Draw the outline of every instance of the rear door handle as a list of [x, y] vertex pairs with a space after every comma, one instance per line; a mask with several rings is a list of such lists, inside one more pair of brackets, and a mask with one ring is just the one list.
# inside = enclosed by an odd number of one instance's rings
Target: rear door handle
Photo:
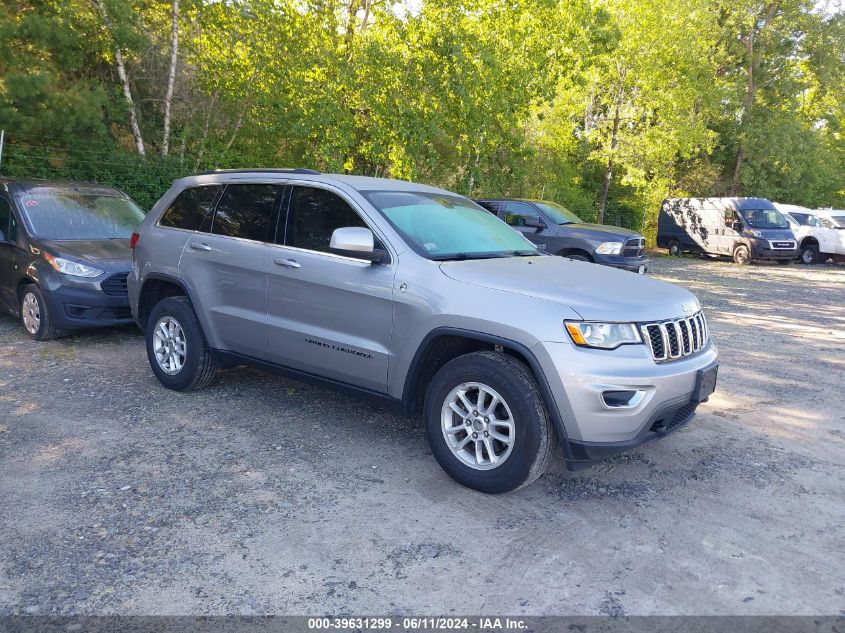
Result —
[[302, 266], [298, 262], [292, 259], [275, 259], [274, 262], [277, 265], [290, 268], [299, 268]]
[[190, 244], [190, 248], [197, 251], [212, 251], [211, 247], [207, 244], [203, 243], [193, 242]]

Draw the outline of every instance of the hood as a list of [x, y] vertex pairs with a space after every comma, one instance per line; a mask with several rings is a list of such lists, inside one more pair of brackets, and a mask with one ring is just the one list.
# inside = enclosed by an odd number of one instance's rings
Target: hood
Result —
[[700, 307], [696, 297], [682, 288], [645, 276], [592, 263], [575, 261], [556, 256], [540, 256], [443, 262], [440, 267], [444, 274], [457, 281], [520, 295], [544, 299], [569, 307], [586, 320], [643, 322], [687, 316], [687, 311], [697, 311]]
[[107, 239], [105, 240], [38, 240], [38, 247], [59, 256], [63, 256], [83, 262], [99, 262], [105, 260], [124, 260], [127, 264], [127, 268], [131, 263], [132, 254], [128, 239]]
[[795, 238], [793, 232], [789, 229], [748, 229], [752, 231], [759, 231], [762, 238], [770, 240], [794, 240]]
[[640, 233], [625, 228], [607, 225], [584, 223], [568, 223], [570, 224], [559, 225], [559, 228], [564, 231], [577, 233], [578, 235], [591, 236], [597, 239], [606, 240], [613, 237], [623, 239], [629, 239], [633, 237], [643, 237]]

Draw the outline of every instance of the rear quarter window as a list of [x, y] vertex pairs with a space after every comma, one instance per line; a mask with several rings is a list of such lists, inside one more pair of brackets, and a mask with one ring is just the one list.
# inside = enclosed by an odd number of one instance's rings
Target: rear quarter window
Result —
[[203, 225], [203, 220], [210, 216], [214, 201], [220, 189], [219, 185], [205, 186], [188, 188], [179, 193], [158, 221], [160, 226], [196, 231], [200, 230]]

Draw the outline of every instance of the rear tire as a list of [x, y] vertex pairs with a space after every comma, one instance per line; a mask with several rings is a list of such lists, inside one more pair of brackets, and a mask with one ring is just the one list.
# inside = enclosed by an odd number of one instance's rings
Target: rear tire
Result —
[[47, 341], [57, 339], [60, 333], [53, 327], [52, 316], [40, 288], [34, 284], [30, 284], [24, 287], [20, 297], [20, 307], [21, 321], [29, 337], [36, 341]]
[[445, 472], [461, 485], [486, 493], [502, 493], [512, 491], [531, 483], [545, 471], [554, 447], [554, 432], [536, 381], [531, 372], [523, 363], [504, 353], [485, 351], [463, 355], [447, 363], [436, 373], [427, 390], [424, 411], [427, 438], [434, 456]]
[[813, 265], [818, 263], [821, 261], [821, 257], [818, 245], [812, 244], [808, 244], [802, 248], [800, 259], [801, 263], [808, 265]]
[[680, 244], [678, 240], [672, 240], [669, 245], [668, 251], [670, 256], [677, 257], [682, 257], [683, 252]]
[[217, 364], [208, 346], [200, 324], [188, 299], [182, 295], [162, 299], [151, 311], [145, 332], [148, 358], [153, 371], [160, 382], [167, 388], [178, 391], [186, 391], [202, 389], [212, 381], [217, 368]]
[[750, 252], [747, 246], [743, 244], [739, 244], [734, 250], [733, 255], [733, 260], [736, 264], [744, 266], [749, 264], [751, 260], [750, 256]]

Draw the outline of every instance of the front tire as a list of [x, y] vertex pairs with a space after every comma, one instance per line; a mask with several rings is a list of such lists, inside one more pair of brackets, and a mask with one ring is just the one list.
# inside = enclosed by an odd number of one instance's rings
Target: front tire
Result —
[[28, 335], [35, 341], [47, 341], [56, 339], [59, 335], [58, 331], [53, 327], [53, 320], [43, 294], [39, 287], [33, 283], [25, 287], [22, 292], [20, 306], [21, 321]]
[[157, 378], [165, 387], [177, 391], [187, 391], [201, 389], [208, 385], [214, 377], [217, 366], [216, 362], [208, 346], [200, 324], [188, 299], [182, 296], [164, 298], [151, 311], [145, 332], [146, 344], [149, 362]]
[[440, 466], [457, 482], [467, 487], [486, 493], [502, 493], [512, 491], [531, 483], [546, 470], [554, 445], [554, 432], [536, 381], [531, 372], [523, 363], [503, 353], [484, 351], [463, 355], [444, 365], [434, 376], [427, 391], [424, 410], [426, 433], [431, 449]]
[[802, 248], [800, 260], [803, 264], [809, 265], [818, 264], [821, 258], [819, 248], [816, 244], [808, 244]]
[[736, 264], [744, 266], [749, 264], [751, 260], [750, 256], [750, 252], [747, 246], [743, 244], [739, 244], [734, 250], [733, 255], [733, 259]]

